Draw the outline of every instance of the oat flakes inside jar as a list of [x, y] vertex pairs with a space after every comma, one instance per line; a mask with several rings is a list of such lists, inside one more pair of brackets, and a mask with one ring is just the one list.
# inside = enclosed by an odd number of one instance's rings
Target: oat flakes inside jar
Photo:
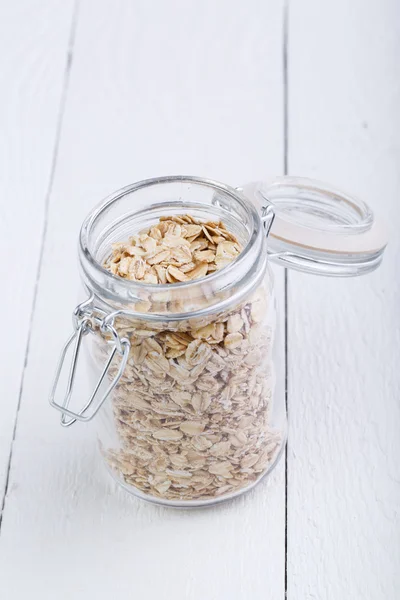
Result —
[[[380, 263], [386, 242], [383, 232], [366, 205], [320, 183], [298, 178], [281, 178], [268, 185], [253, 184], [240, 191], [218, 183], [193, 177], [167, 177], [139, 182], [112, 195], [86, 218], [80, 233], [80, 261], [84, 288], [88, 297], [74, 311], [75, 330], [63, 350], [49, 402], [62, 413], [63, 426], [96, 418], [100, 451], [111, 475], [128, 491], [149, 501], [176, 506], [200, 506], [228, 499], [247, 491], [272, 470], [281, 455], [286, 437], [286, 417], [284, 388], [284, 355], [277, 342], [273, 276], [269, 264], [269, 257], [287, 267], [331, 275], [350, 275], [368, 272]], [[83, 409], [72, 411], [70, 401], [74, 390], [75, 368], [82, 342], [89, 345], [89, 364], [93, 377], [93, 393], [89, 399], [82, 399]], [[75, 344], [66, 392], [62, 402], [54, 399], [67, 349]]]

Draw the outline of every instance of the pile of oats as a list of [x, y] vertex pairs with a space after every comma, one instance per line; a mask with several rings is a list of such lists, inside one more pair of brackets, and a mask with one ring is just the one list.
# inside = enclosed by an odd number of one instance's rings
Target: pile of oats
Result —
[[238, 256], [242, 249], [234, 235], [227, 230], [222, 222], [210, 222], [202, 223], [187, 214], [183, 216], [167, 217], [161, 218], [159, 224], [130, 238], [127, 243], [118, 243], [113, 245], [113, 251], [106, 261], [104, 266], [113, 274], [130, 280], [153, 284], [162, 284], [182, 282], [202, 278], [208, 274], [220, 269], [230, 263]]
[[[116, 325], [119, 333], [130, 339], [131, 351], [125, 371], [113, 394], [112, 409], [118, 440], [117, 448], [102, 448], [107, 461], [126, 483], [151, 496], [171, 500], [205, 500], [231, 494], [252, 484], [263, 475], [275, 459], [282, 442], [282, 435], [271, 427], [271, 413], [274, 378], [271, 355], [274, 325], [274, 307], [270, 306], [268, 289], [265, 284], [239, 305], [204, 321], [169, 321], [160, 327], [145, 318], [138, 320], [120, 319]], [[133, 280], [149, 283], [172, 283], [199, 278], [225, 266], [239, 255], [242, 246], [221, 222], [201, 222], [186, 215], [161, 218], [160, 223], [122, 243], [116, 244], [104, 264], [113, 274]], [[103, 343], [97, 346], [103, 362], [107, 351]], [[111, 376], [117, 371], [114, 365]]]

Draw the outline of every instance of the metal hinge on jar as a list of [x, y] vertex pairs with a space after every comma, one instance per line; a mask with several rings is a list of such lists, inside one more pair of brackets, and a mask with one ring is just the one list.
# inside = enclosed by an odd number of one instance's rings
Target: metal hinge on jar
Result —
[[[114, 320], [118, 316], [119, 310], [108, 314], [94, 306], [94, 298], [92, 294], [88, 299], [77, 306], [73, 313], [74, 331], [63, 346], [57, 367], [56, 372], [49, 399], [50, 405], [61, 412], [61, 425], [67, 427], [78, 421], [88, 422], [96, 415], [107, 398], [119, 381], [124, 371], [128, 358], [131, 344], [127, 338], [120, 338], [114, 326]], [[76, 369], [83, 338], [89, 334], [96, 334], [96, 328], [104, 335], [111, 334], [111, 342], [112, 348], [98, 381], [91, 395], [85, 405], [77, 413], [69, 408], [76, 377]], [[65, 395], [61, 403], [56, 402], [55, 398], [61, 374], [68, 350], [74, 342], [74, 345]], [[117, 354], [121, 356], [121, 362], [117, 373], [103, 394], [97, 399], [99, 390], [109, 370], [113, 360]], [[91, 406], [92, 410], [87, 412]]]

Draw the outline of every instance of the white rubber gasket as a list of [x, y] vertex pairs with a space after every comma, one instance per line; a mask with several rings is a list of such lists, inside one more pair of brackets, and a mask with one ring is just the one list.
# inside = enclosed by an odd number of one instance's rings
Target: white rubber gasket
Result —
[[383, 223], [375, 219], [373, 225], [368, 231], [351, 235], [337, 234], [319, 231], [289, 222], [276, 215], [271, 229], [270, 236], [282, 242], [286, 242], [301, 248], [328, 253], [341, 254], [375, 254], [382, 251], [387, 244], [387, 233]]

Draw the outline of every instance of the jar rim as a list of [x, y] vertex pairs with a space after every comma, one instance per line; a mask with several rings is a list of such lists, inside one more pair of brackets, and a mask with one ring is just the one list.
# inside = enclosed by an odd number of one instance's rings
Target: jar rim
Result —
[[[95, 206], [85, 218], [80, 229], [79, 240], [80, 262], [85, 274], [89, 268], [94, 269], [97, 274], [112, 284], [116, 283], [132, 297], [136, 296], [133, 291], [154, 290], [161, 292], [173, 289], [182, 291], [205, 281], [211, 284], [223, 273], [227, 275], [244, 263], [255, 244], [263, 234], [263, 227], [260, 215], [253, 203], [249, 201], [241, 191], [223, 183], [203, 177], [176, 175], [178, 176], [164, 176], [142, 180], [123, 187], [112, 193]], [[240, 204], [250, 217], [251, 232], [246, 244], [241, 252], [231, 263], [219, 270], [199, 279], [182, 282], [163, 284], [154, 284], [124, 279], [113, 274], [104, 267], [96, 258], [90, 248], [90, 236], [97, 221], [112, 205], [127, 195], [144, 188], [156, 185], [169, 183], [184, 183], [201, 185], [224, 193]], [[145, 212], [147, 208], [136, 213]]]

